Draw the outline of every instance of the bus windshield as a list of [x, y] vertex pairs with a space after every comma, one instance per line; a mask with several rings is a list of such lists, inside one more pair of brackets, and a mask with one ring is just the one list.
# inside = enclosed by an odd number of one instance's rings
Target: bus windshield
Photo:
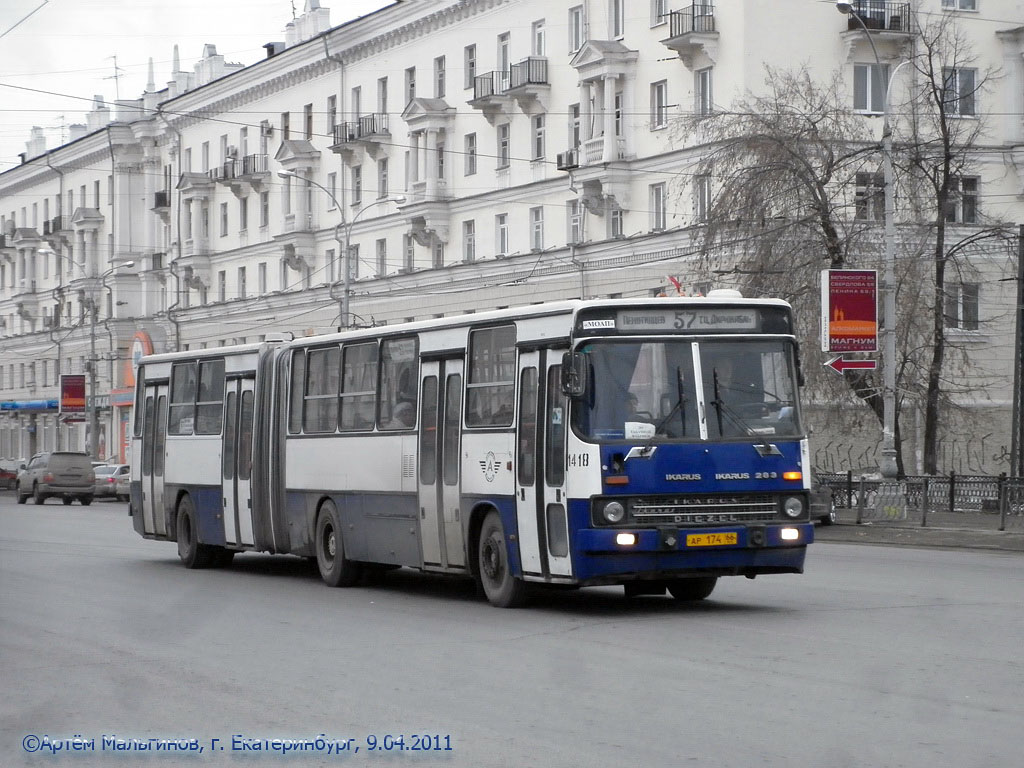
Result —
[[659, 341], [596, 341], [579, 348], [587, 362], [588, 379], [586, 395], [574, 403], [572, 422], [581, 437], [596, 440], [713, 440], [733, 438], [798, 437], [801, 433], [796, 404], [796, 377], [792, 343], [785, 339], [748, 340], [704, 341], [682, 340]]

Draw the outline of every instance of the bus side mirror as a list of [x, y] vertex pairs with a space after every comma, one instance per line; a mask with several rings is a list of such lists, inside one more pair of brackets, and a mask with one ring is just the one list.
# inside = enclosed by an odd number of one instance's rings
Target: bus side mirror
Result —
[[561, 369], [561, 385], [562, 393], [571, 398], [580, 398], [586, 393], [586, 362], [584, 356], [579, 353], [570, 352], [563, 355]]

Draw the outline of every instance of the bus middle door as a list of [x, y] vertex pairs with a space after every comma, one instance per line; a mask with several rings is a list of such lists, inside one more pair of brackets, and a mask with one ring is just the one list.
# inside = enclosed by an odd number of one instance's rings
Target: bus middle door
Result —
[[164, 470], [166, 454], [167, 406], [168, 385], [166, 381], [151, 385], [146, 384], [144, 396], [143, 433], [141, 464], [142, 507], [144, 533], [167, 536], [167, 522], [163, 506], [164, 486]]
[[222, 502], [225, 542], [229, 547], [254, 546], [251, 487], [251, 475], [254, 432], [253, 428], [254, 412], [254, 378], [237, 378], [228, 380], [225, 387], [223, 440], [222, 449]]

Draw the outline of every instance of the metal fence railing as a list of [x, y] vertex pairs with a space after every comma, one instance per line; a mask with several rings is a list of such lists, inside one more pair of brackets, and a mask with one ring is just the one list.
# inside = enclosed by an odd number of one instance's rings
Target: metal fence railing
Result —
[[897, 481], [855, 476], [850, 473], [816, 473], [817, 482], [830, 489], [837, 508], [845, 511], [859, 523], [870, 522], [942, 527], [959, 527], [998, 530], [1024, 531], [1024, 477], [965, 475], [909, 476]]

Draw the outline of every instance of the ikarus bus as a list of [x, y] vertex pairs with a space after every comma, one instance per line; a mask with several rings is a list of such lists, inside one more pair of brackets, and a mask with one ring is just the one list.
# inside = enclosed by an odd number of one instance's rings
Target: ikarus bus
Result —
[[238, 551], [285, 553], [314, 559], [325, 583], [354, 587], [365, 573], [404, 567], [477, 579], [490, 602], [503, 608], [522, 604], [533, 588], [623, 585], [626, 595], [668, 593], [681, 601], [707, 598], [720, 576], [801, 573], [813, 530], [809, 517], [809, 451], [799, 403], [799, 361], [790, 306], [779, 299], [746, 299], [728, 291], [701, 298], [570, 301], [297, 339], [149, 356], [140, 360], [133, 427], [131, 506], [135, 529], [146, 538], [176, 541], [180, 559], [189, 568], [227, 566]]

